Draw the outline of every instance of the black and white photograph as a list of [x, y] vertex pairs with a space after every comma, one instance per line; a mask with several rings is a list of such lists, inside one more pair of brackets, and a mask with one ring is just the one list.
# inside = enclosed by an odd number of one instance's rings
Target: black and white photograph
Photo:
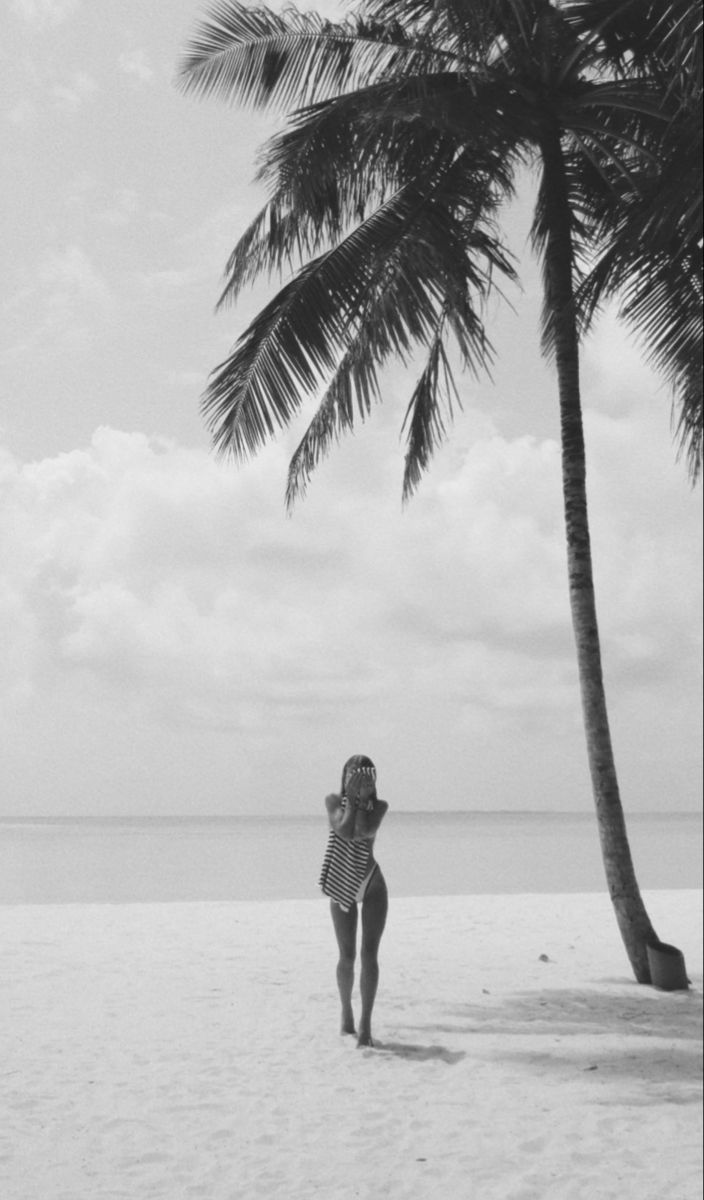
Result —
[[1, 119], [0, 428], [0, 1197], [21, 1200], [700, 1200], [702, 1187], [702, 16], [692, 0], [326, 0], [267, 5], [241, 0], [3, 0], [0, 12]]

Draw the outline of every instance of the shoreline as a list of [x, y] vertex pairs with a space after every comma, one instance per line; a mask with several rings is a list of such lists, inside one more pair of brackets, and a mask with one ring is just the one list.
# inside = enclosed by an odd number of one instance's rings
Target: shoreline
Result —
[[[298, 896], [270, 896], [235, 898], [124, 899], [114, 900], [62, 900], [0, 901], [0, 912], [25, 909], [35, 910], [151, 908], [210, 907], [215, 909], [242, 906], [318, 906], [322, 904], [327, 910], [328, 898], [320, 892], [316, 895]], [[601, 901], [610, 899], [605, 883], [603, 888], [568, 891], [543, 889], [539, 891], [493, 892], [484, 891], [432, 892], [412, 894], [393, 893], [390, 897], [390, 904], [421, 903], [437, 901], [447, 903], [475, 900], [485, 902], [508, 900], [517, 902], [538, 900], [555, 901], [564, 898], [573, 901], [590, 898]], [[669, 895], [701, 897], [704, 904], [704, 889], [685, 885], [679, 887], [655, 888], [640, 888], [646, 907], [650, 898]], [[613, 911], [609, 900], [608, 910]]]

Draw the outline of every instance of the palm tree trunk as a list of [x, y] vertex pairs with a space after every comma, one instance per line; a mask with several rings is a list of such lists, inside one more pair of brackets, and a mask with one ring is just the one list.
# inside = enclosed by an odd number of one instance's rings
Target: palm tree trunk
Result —
[[562, 149], [557, 131], [547, 133], [542, 145], [544, 197], [548, 230], [545, 252], [546, 312], [551, 322], [559, 388], [563, 495], [566, 531], [570, 607], [575, 640], [588, 759], [606, 879], [621, 935], [638, 983], [650, 983], [647, 945], [658, 941], [644, 905], [634, 871], [616, 773], [606, 706], [593, 579], [586, 491], [586, 464], [580, 393], [578, 336], [573, 290], [573, 254], [569, 204]]

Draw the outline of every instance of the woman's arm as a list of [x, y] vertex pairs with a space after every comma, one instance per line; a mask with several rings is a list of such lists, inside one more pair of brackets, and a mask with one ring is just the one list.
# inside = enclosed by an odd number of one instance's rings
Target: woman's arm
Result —
[[353, 804], [349, 803], [343, 806], [342, 797], [335, 794], [331, 794], [326, 797], [325, 803], [328, 814], [330, 829], [346, 840], [353, 840], [354, 833], [356, 810]]
[[327, 796], [325, 801], [330, 828], [345, 840], [360, 840], [367, 839], [375, 835], [388, 809], [388, 803], [382, 800], [375, 800], [372, 810], [368, 811], [363, 808], [357, 808], [354, 801], [349, 801], [343, 806], [341, 796], [334, 794]]

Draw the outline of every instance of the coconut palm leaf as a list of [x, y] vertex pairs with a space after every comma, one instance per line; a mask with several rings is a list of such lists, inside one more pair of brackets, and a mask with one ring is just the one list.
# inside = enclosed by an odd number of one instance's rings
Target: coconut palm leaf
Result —
[[[453, 400], [462, 407], [444, 342], [445, 313], [443, 313], [430, 346], [425, 367], [416, 384], [407, 410], [403, 428], [407, 430], [407, 449], [405, 457], [402, 494], [404, 502], [409, 500], [417, 488], [438, 446], [445, 440], [448, 424], [453, 418]], [[483, 359], [488, 358], [489, 348], [484, 337], [483, 326], [479, 323], [478, 333], [483, 343]]]
[[477, 182], [484, 174], [496, 194], [511, 195], [514, 167], [521, 154], [521, 145], [509, 134], [506, 112], [497, 116], [497, 88], [490, 87], [460, 115], [456, 113], [457, 79], [435, 80], [433, 122], [421, 121], [421, 93], [404, 83], [365, 89], [353, 104], [345, 97], [298, 112], [289, 130], [270, 141], [258, 175], [268, 186], [272, 196], [245, 232], [229, 258], [220, 304], [234, 302], [243, 288], [262, 273], [283, 272], [339, 240], [376, 204], [384, 204], [390, 195], [421, 174], [431, 178], [445, 172], [458, 154], [458, 135], [461, 131], [471, 154], [471, 172], [455, 173], [457, 191], [452, 201], [457, 209], [474, 205]]
[[[462, 268], [462, 258], [451, 257], [454, 279], [445, 271], [443, 284], [446, 301], [438, 312], [434, 329], [418, 329], [415, 319], [416, 295], [409, 296], [408, 281], [416, 277], [438, 273], [438, 257], [431, 252], [424, 269], [418, 255], [425, 242], [421, 221], [406, 228], [395, 247], [379, 265], [377, 277], [368, 287], [365, 305], [350, 345], [290, 463], [286, 500], [289, 509], [304, 494], [313, 471], [341, 434], [354, 428], [355, 415], [365, 421], [374, 400], [379, 398], [379, 371], [391, 357], [408, 359], [416, 342], [429, 340], [431, 365], [442, 352], [448, 386], [451, 381], [451, 370], [443, 349], [435, 345], [447, 326], [453, 333], [463, 363], [475, 374], [488, 368], [493, 352], [477, 309], [492, 285], [491, 273], [495, 268], [508, 278], [514, 278], [513, 265], [502, 255], [497, 259], [497, 251], [492, 239], [479, 229], [463, 231], [464, 243], [482, 251], [489, 269], [478, 273], [471, 258]], [[451, 419], [452, 407], [437, 385], [439, 376], [436, 366], [419, 385], [425, 387], [423, 408], [418, 404], [407, 457], [407, 496], [428, 464], [446, 426], [442, 417], [431, 412], [430, 385], [435, 387], [435, 400]], [[422, 439], [421, 417], [427, 418], [428, 431]]]
[[439, 63], [449, 56], [437, 48], [413, 39], [402, 25], [383, 27], [377, 23], [351, 19], [334, 23], [313, 13], [300, 13], [291, 7], [280, 14], [264, 7], [251, 8], [243, 4], [222, 0], [211, 6], [211, 15], [201, 22], [180, 65], [179, 80], [183, 90], [197, 95], [214, 94], [229, 102], [236, 97], [243, 103], [258, 107], [304, 105], [355, 87], [359, 81], [368, 82], [398, 68], [399, 62], [408, 70]]
[[[407, 354], [415, 342], [428, 342], [435, 327], [438, 310], [449, 296], [465, 298], [468, 286], [480, 293], [486, 289], [495, 269], [510, 277], [513, 267], [492, 236], [478, 226], [470, 236], [447, 203], [447, 191], [465, 180], [460, 161], [454, 162], [436, 181], [408, 184], [336, 246], [300, 270], [250, 325], [230, 356], [215, 373], [204, 399], [204, 410], [217, 447], [238, 457], [254, 452], [264, 440], [289, 421], [306, 395], [319, 388], [351, 345], [368, 304], [368, 297], [382, 278], [386, 284], [377, 303], [385, 302], [384, 323], [389, 345], [396, 354]], [[474, 330], [470, 325], [462, 347], [469, 357]], [[387, 302], [393, 280], [397, 284], [392, 306]], [[480, 206], [475, 185], [474, 196], [464, 196]]]
[[316, 468], [342, 434], [353, 430], [355, 405], [362, 420], [369, 414], [373, 401], [379, 398], [378, 381], [378, 369], [385, 356], [380, 347], [374, 352], [371, 346], [365, 344], [363, 334], [374, 327], [365, 322], [364, 330], [359, 333], [353, 345], [344, 356], [316, 412], [290, 461], [286, 493], [286, 506], [290, 512], [296, 502], [304, 496], [310, 479]]

